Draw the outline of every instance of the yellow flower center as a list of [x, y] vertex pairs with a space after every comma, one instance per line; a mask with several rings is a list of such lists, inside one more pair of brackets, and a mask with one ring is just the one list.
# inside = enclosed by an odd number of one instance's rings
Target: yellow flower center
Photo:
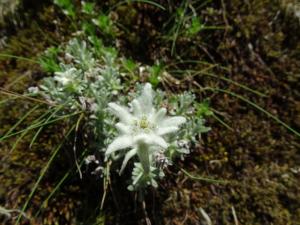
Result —
[[139, 126], [141, 129], [145, 129], [149, 128], [150, 123], [148, 121], [146, 117], [143, 117], [139, 122]]
[[149, 121], [147, 117], [145, 116], [144, 115], [141, 119], [137, 120], [135, 120], [133, 128], [134, 133], [142, 132], [149, 133], [154, 127]]

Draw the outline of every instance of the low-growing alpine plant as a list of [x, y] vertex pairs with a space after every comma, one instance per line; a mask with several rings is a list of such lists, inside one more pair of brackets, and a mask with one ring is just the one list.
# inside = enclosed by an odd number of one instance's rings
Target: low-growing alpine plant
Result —
[[[124, 59], [119, 57], [115, 49], [102, 47], [100, 52], [95, 50], [93, 44], [73, 38], [67, 45], [62, 47], [63, 56], [58, 56], [57, 65], [54, 65], [53, 53], [49, 58], [44, 58], [43, 64], [46, 68], [50, 68], [45, 62], [51, 62], [51, 68], [56, 68], [53, 77], [44, 78], [38, 88], [30, 88], [43, 97], [49, 102], [63, 107], [58, 115], [75, 112], [83, 112], [85, 116], [84, 122], [92, 134], [98, 138], [92, 140], [88, 135], [84, 135], [90, 148], [102, 155], [100, 168], [105, 168], [105, 163], [112, 162], [111, 172], [115, 171], [122, 175], [125, 169], [132, 172], [129, 190], [142, 190], [148, 186], [158, 187], [158, 179], [164, 178], [164, 170], [168, 165], [172, 165], [176, 157], [182, 157], [190, 152], [192, 147], [198, 144], [198, 135], [210, 129], [204, 126], [204, 117], [197, 115], [198, 105], [192, 92], [185, 92], [181, 94], [171, 94], [161, 90], [153, 91], [150, 83], [142, 84], [138, 83], [133, 87], [129, 87], [127, 83], [120, 81], [133, 73], [123, 68]], [[139, 76], [144, 76], [148, 73], [144, 70]], [[144, 66], [149, 73], [152, 67]], [[120, 167], [114, 161], [122, 161]]]
[[[165, 154], [171, 142], [172, 138], [169, 134], [176, 133], [180, 128], [178, 127], [187, 121], [183, 116], [166, 117], [167, 112], [166, 108], [155, 109], [153, 105], [153, 93], [151, 85], [148, 82], [144, 87], [141, 96], [131, 102], [131, 108], [129, 109], [114, 103], [109, 103], [108, 105], [113, 114], [117, 116], [121, 121], [115, 125], [119, 132], [119, 135], [108, 147], [105, 154], [108, 156], [117, 151], [130, 148], [126, 153], [120, 172], [122, 172], [130, 159], [136, 155], [140, 164], [134, 164], [138, 169], [134, 170], [135, 177], [133, 182], [133, 186], [140, 186], [145, 184], [152, 184], [153, 186], [157, 186], [153, 180], [155, 177], [154, 173], [159, 170], [161, 164], [168, 160]], [[177, 134], [172, 137], [176, 138]]]

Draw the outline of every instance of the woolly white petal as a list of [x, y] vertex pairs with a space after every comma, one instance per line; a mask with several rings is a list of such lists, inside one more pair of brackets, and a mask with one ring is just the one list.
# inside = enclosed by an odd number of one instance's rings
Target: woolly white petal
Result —
[[136, 155], [137, 151], [137, 149], [133, 148], [135, 149], [133, 149], [126, 153], [125, 157], [122, 164], [119, 174], [121, 175], [127, 164], [130, 159], [135, 155]]
[[184, 117], [180, 116], [174, 116], [176, 117], [171, 117], [167, 118], [161, 122], [163, 123], [160, 125], [163, 127], [178, 126], [186, 122], [186, 119]]
[[116, 126], [116, 127], [120, 133], [125, 134], [129, 134], [130, 132], [130, 127], [125, 125], [126, 124], [121, 123], [117, 123]]
[[66, 73], [62, 72], [61, 72], [57, 71], [59, 72], [55, 72], [53, 73], [57, 76], [62, 76]]
[[167, 149], [168, 145], [166, 141], [161, 137], [155, 134], [141, 134], [135, 137], [133, 142], [138, 145], [140, 144], [153, 145], [157, 145], [165, 149], [166, 147]]
[[167, 111], [165, 108], [161, 108], [154, 116], [153, 121], [156, 125], [157, 122], [158, 124], [159, 125], [165, 116]]
[[62, 84], [62, 85], [66, 85], [71, 82], [71, 79], [67, 77], [61, 76], [55, 76], [54, 79], [55, 80]]
[[175, 132], [179, 130], [180, 129], [176, 126], [170, 126], [172, 127], [168, 127], [158, 128], [157, 130], [157, 134], [160, 135], [164, 135], [166, 134]]
[[136, 136], [135, 135], [133, 142], [138, 145], [141, 144], [146, 144], [148, 145], [152, 143], [151, 136], [147, 134], [140, 134]]
[[168, 148], [168, 143], [161, 137], [157, 135], [153, 134], [151, 139], [152, 143], [157, 145], [163, 148], [164, 149]]
[[146, 83], [142, 92], [142, 94], [138, 99], [139, 102], [142, 107], [141, 107], [144, 114], [148, 114], [152, 112], [153, 108], [152, 106], [153, 96], [151, 84], [147, 83]]
[[133, 114], [138, 117], [142, 115], [142, 111], [141, 106], [138, 100], [134, 99], [132, 102]]
[[108, 105], [110, 108], [112, 112], [115, 116], [119, 117], [119, 120], [120, 118], [121, 122], [123, 122], [127, 124], [131, 124], [132, 123], [134, 119], [133, 117], [128, 111], [125, 107], [120, 106], [115, 103], [109, 103]]
[[133, 145], [132, 138], [130, 136], [126, 135], [118, 137], [109, 145], [105, 154], [108, 155], [109, 155], [114, 152], [122, 149], [127, 148]]

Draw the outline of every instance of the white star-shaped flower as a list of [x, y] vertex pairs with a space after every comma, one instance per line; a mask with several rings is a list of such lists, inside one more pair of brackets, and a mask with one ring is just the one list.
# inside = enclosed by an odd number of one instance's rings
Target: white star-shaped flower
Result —
[[148, 83], [143, 87], [142, 95], [138, 98], [133, 100], [131, 104], [132, 114], [127, 107], [121, 106], [115, 103], [109, 103], [109, 107], [113, 114], [119, 118], [120, 122], [116, 124], [116, 127], [120, 133], [120, 134], [108, 147], [105, 154], [108, 156], [114, 152], [124, 149], [131, 148], [126, 154], [120, 171], [121, 174], [127, 163], [136, 153], [145, 169], [150, 168], [150, 162], [154, 149], [160, 150], [168, 148], [168, 144], [165, 138], [167, 134], [178, 131], [181, 124], [185, 123], [186, 119], [181, 116], [170, 117], [166, 116], [167, 111], [164, 107], [157, 110], [153, 107], [153, 94], [151, 85]]

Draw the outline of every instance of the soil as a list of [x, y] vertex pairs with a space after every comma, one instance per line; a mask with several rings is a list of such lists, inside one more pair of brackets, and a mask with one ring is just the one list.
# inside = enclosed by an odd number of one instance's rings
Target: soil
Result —
[[[153, 224], [208, 224], [200, 209], [206, 212], [213, 224], [276, 225], [300, 225], [300, 143], [297, 135], [244, 99], [249, 100], [283, 121], [299, 133], [300, 127], [300, 20], [286, 7], [294, 1], [253, 0], [249, 1], [234, 0], [230, 1], [219, 0], [203, 4], [197, 1], [194, 6], [196, 11], [206, 26], [216, 26], [220, 29], [204, 29], [192, 37], [179, 35], [175, 43], [175, 51], [171, 50], [174, 43], [170, 39], [174, 25], [176, 9], [182, 6], [182, 1], [158, 2], [166, 8], [165, 12], [154, 5], [143, 3], [124, 4], [114, 9], [117, 23], [121, 24], [114, 41], [118, 46], [120, 54], [144, 64], [152, 65], [158, 60], [162, 61], [170, 70], [189, 70], [204, 71], [195, 77], [169, 72], [182, 82], [177, 86], [170, 80], [160, 83], [161, 88], [179, 91], [192, 88], [195, 83], [202, 87], [212, 87], [208, 90], [199, 89], [197, 96], [199, 101], [207, 100], [217, 116], [230, 126], [225, 126], [214, 117], [207, 118], [207, 124], [213, 129], [201, 137], [201, 145], [195, 146], [190, 155], [183, 160], [179, 159], [166, 170], [166, 178], [161, 181], [158, 189], [148, 189], [145, 195], [145, 210], [137, 195], [126, 190], [127, 184], [117, 174], [112, 174], [112, 182], [108, 191], [103, 211], [99, 213], [100, 204], [103, 193], [102, 181], [87, 174], [81, 181], [75, 170], [71, 170], [70, 174], [60, 189], [44, 206], [38, 215], [34, 216], [45, 199], [64, 175], [75, 164], [68, 140], [47, 172], [46, 176], [41, 182], [26, 211], [31, 220], [22, 219], [22, 224], [146, 224], [147, 216]], [[12, 148], [18, 137], [0, 143], [0, 205], [9, 209], [21, 209], [40, 173], [57, 145], [64, 138], [58, 130], [67, 129], [67, 124], [56, 124], [44, 129], [37, 142], [29, 148], [31, 136], [27, 134], [12, 152]], [[1, 29], [0, 53], [23, 57], [35, 60], [47, 47], [60, 44], [67, 41], [75, 31], [69, 25], [69, 19], [55, 6], [49, 2], [34, 4], [30, 1], [25, 1], [14, 23], [7, 17], [7, 23]], [[28, 87], [33, 86], [42, 78], [51, 75], [44, 72], [37, 63], [26, 60], [0, 56], [0, 67], [1, 101], [8, 98], [3, 89], [22, 94]], [[0, 112], [0, 137], [26, 113], [35, 106], [31, 101], [16, 99], [1, 104]], [[40, 105], [18, 128], [23, 128], [45, 111], [45, 106]], [[182, 168], [194, 176], [226, 181], [226, 183], [213, 183], [194, 179], [184, 174]], [[116, 1], [107, 1], [98, 5], [99, 9], [107, 10], [110, 6], [115, 5]], [[265, 94], [260, 96], [232, 82], [227, 82], [225, 78]], [[14, 219], [8, 220], [1, 216], [5, 224], [14, 224]]]

